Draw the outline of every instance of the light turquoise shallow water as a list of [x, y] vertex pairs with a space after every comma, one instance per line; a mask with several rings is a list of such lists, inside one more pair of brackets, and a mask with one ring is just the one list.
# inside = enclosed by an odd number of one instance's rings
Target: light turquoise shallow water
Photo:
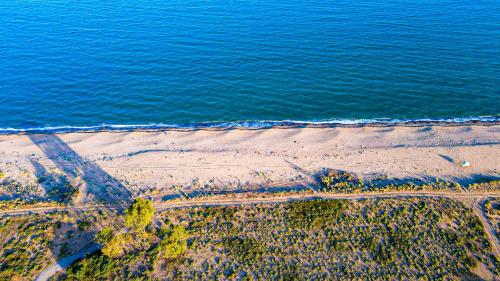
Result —
[[24, 128], [64, 126], [84, 126], [146, 124], [166, 124], [188, 126], [205, 122], [249, 121], [240, 125], [252, 126], [258, 120], [350, 120], [379, 118], [400, 119], [432, 119], [499, 115], [500, 108], [500, 1], [429, 0], [373, 1], [363, 0], [329, 1], [308, 0], [246, 1], [141, 0], [95, 1], [49, 1], [0, 0], [0, 128]]

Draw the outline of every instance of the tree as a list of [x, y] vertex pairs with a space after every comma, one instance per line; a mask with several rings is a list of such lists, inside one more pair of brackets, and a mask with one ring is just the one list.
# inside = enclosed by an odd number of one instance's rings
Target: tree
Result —
[[136, 198], [133, 202], [128, 208], [125, 213], [125, 225], [134, 229], [139, 230], [144, 228], [151, 223], [155, 211], [151, 201], [146, 199], [140, 198]]
[[188, 235], [185, 229], [182, 225], [171, 226], [170, 229], [164, 228], [161, 232], [161, 236], [163, 236], [163, 240], [160, 243], [160, 249], [163, 253], [164, 258], [176, 258], [182, 255], [187, 249], [187, 239]]
[[123, 255], [124, 251], [125, 248], [130, 241], [129, 242], [130, 238], [126, 233], [121, 233], [116, 236], [112, 237], [107, 243], [105, 243], [102, 249], [102, 253], [106, 256], [113, 258]]
[[114, 232], [112, 228], [110, 227], [105, 227], [95, 235], [95, 240], [99, 243], [104, 244], [108, 242], [113, 238]]
[[85, 258], [77, 261], [70, 265], [66, 273], [66, 278], [62, 279], [69, 280], [89, 281], [98, 280], [111, 280], [111, 274], [115, 271], [121, 267], [121, 265], [115, 264], [112, 259], [106, 256], [101, 255], [97, 254], [92, 254]]

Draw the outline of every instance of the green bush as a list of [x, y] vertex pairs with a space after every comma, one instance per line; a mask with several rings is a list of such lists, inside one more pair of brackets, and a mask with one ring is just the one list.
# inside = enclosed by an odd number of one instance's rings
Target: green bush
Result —
[[90, 226], [90, 222], [86, 221], [83, 221], [81, 220], [77, 222], [77, 226], [78, 230], [83, 231], [87, 230]]
[[155, 211], [151, 201], [141, 198], [136, 198], [126, 211], [125, 214], [125, 225], [128, 227], [133, 228], [138, 230], [143, 229], [149, 224], [150, 224], [154, 215]]
[[95, 239], [98, 243], [104, 244], [108, 242], [113, 238], [114, 234], [114, 232], [112, 228], [110, 227], [106, 227], [102, 229], [96, 234]]
[[114, 263], [112, 259], [107, 256], [96, 253], [91, 255], [86, 258], [79, 260], [74, 263], [67, 269], [66, 278], [69, 280], [89, 281], [100, 280], [104, 280], [109, 279], [112, 273], [114, 268], [118, 265]]
[[160, 249], [163, 253], [163, 257], [169, 259], [177, 258], [184, 254], [187, 249], [187, 239], [188, 235], [185, 229], [182, 225], [177, 225], [175, 226], [171, 225], [171, 228], [163, 228], [160, 235], [162, 239], [159, 245]]
[[287, 216], [287, 223], [295, 227], [307, 227], [305, 228], [321, 227], [327, 221], [333, 221], [337, 220], [345, 208], [346, 204], [343, 200], [317, 200], [313, 201], [297, 202], [287, 206], [288, 211]]
[[107, 242], [103, 245], [102, 252], [104, 255], [113, 258], [118, 257], [123, 255], [125, 251], [125, 249], [131, 241], [130, 236], [125, 233], [121, 233], [113, 237]]

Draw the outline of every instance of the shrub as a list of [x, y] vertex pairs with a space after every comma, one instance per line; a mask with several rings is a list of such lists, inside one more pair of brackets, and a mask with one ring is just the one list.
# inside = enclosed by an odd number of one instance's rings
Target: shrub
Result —
[[243, 238], [237, 237], [231, 237], [229, 238], [224, 238], [222, 242], [225, 248], [229, 250], [230, 254], [231, 254], [239, 259], [247, 260], [244, 262], [254, 262], [256, 258], [260, 257], [266, 252], [262, 245], [252, 238], [247, 237]]
[[364, 186], [363, 180], [359, 177], [347, 172], [343, 171], [330, 170], [320, 178], [322, 183], [323, 191], [327, 191], [342, 192], [349, 193], [357, 190], [361, 190]]
[[292, 226], [297, 227], [312, 228], [323, 225], [327, 221], [336, 221], [340, 215], [344, 210], [346, 205], [344, 201], [340, 200], [313, 200], [315, 201], [296, 202], [287, 206], [288, 211], [287, 218], [287, 222]]
[[165, 228], [160, 232], [160, 236], [164, 236], [160, 244], [160, 249], [163, 253], [163, 257], [168, 259], [173, 258], [177, 258], [183, 254], [187, 249], [187, 239], [188, 235], [185, 229], [182, 225], [178, 225], [174, 226], [171, 225], [169, 229]]
[[126, 211], [125, 214], [125, 226], [133, 228], [139, 230], [145, 228], [149, 224], [150, 224], [155, 212], [151, 201], [141, 198], [136, 198]]
[[88, 229], [90, 225], [90, 222], [86, 221], [78, 221], [77, 223], [77, 227], [79, 231], [84, 231]]
[[102, 249], [102, 253], [106, 256], [113, 258], [122, 256], [124, 254], [124, 250], [127, 245], [130, 241], [129, 242], [130, 238], [127, 234], [123, 233], [112, 238], [105, 244], [104, 245]]
[[478, 179], [477, 182], [469, 184], [468, 189], [471, 190], [491, 191], [496, 191], [500, 190], [500, 180], [494, 179]]
[[112, 228], [110, 227], [105, 227], [95, 235], [95, 240], [99, 243], [104, 244], [108, 242], [113, 238], [114, 232]]
[[107, 256], [100, 255], [96, 253], [84, 259], [78, 261], [73, 264], [68, 268], [66, 276], [68, 280], [101, 280], [109, 278], [115, 266], [112, 259]]

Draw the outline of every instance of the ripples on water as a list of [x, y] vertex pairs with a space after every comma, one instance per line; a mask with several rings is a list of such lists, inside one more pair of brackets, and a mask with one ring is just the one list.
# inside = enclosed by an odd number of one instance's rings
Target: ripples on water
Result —
[[20, 128], [54, 126], [93, 126], [103, 124], [187, 124], [211, 121], [260, 120], [311, 120], [384, 118], [407, 119], [459, 117], [497, 115], [500, 111], [500, 1], [352, 1], [232, 1], [95, 1], [12, 1], [0, 0], [0, 127]]

